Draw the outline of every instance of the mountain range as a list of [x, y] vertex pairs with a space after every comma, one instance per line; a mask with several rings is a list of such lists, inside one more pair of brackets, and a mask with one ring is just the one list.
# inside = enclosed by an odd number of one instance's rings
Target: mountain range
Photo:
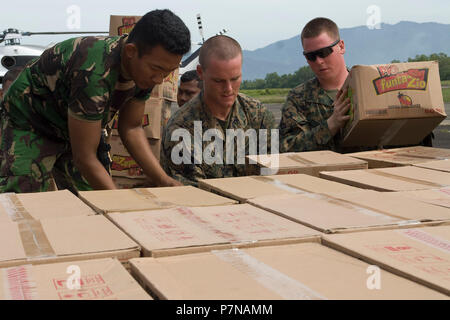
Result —
[[[420, 54], [445, 53], [450, 56], [450, 24], [431, 23], [420, 23], [403, 21], [393, 25], [382, 23], [380, 29], [370, 29], [364, 26], [340, 29], [340, 35], [346, 46], [345, 60], [348, 67], [359, 64], [371, 65], [389, 63], [395, 59], [403, 61]], [[290, 39], [278, 41], [260, 49], [252, 50], [244, 50], [243, 76], [244, 80], [264, 79], [267, 73], [276, 72], [280, 75], [295, 72], [301, 67], [308, 64], [302, 54], [302, 49], [300, 41], [300, 34]]]

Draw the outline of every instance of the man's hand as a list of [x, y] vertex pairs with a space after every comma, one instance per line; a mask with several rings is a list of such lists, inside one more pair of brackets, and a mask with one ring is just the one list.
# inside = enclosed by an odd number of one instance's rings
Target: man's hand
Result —
[[346, 98], [348, 89], [347, 88], [343, 91], [339, 90], [337, 94], [336, 99], [333, 105], [334, 109], [333, 113], [329, 119], [327, 120], [328, 126], [332, 135], [335, 136], [340, 129], [344, 127], [346, 123], [350, 118], [350, 117], [347, 113], [350, 107], [350, 99]]

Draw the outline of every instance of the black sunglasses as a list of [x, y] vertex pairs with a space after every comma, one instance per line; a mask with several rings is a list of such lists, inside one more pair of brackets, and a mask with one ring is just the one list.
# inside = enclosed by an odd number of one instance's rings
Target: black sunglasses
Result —
[[310, 52], [305, 52], [304, 50], [303, 54], [306, 58], [308, 60], [313, 62], [316, 60], [317, 56], [321, 58], [324, 58], [330, 55], [333, 51], [332, 47], [333, 47], [339, 43], [340, 41], [340, 39], [338, 39], [330, 45], [326, 47]]

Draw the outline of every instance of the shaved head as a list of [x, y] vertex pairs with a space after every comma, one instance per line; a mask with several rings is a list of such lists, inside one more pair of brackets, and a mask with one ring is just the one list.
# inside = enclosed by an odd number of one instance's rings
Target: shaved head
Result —
[[230, 37], [223, 35], [219, 35], [210, 38], [202, 45], [199, 56], [199, 62], [203, 70], [206, 69], [211, 58], [227, 61], [237, 57], [240, 55], [242, 58], [242, 51], [241, 47], [237, 41]]

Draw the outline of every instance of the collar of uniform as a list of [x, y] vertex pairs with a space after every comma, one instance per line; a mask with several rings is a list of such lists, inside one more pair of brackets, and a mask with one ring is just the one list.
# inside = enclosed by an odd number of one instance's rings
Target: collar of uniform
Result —
[[124, 55], [124, 51], [127, 39], [128, 39], [128, 35], [124, 35], [120, 40], [121, 51], [121, 55], [120, 74], [125, 80], [130, 81], [132, 80], [131, 76], [129, 74], [126, 70], [124, 64], [124, 58], [123, 60]]
[[[218, 121], [219, 121], [211, 112], [207, 106], [204, 100], [204, 91], [203, 88], [199, 95], [199, 98], [201, 102], [202, 108], [205, 113], [209, 119], [214, 119], [215, 125], [215, 127], [221, 127]], [[237, 114], [237, 110], [243, 108], [238, 108], [238, 104], [240, 105], [239, 99], [239, 95], [234, 103], [226, 120], [227, 122], [227, 128], [230, 128], [230, 119], [235, 118]], [[240, 119], [240, 117], [237, 117], [238, 118]]]

